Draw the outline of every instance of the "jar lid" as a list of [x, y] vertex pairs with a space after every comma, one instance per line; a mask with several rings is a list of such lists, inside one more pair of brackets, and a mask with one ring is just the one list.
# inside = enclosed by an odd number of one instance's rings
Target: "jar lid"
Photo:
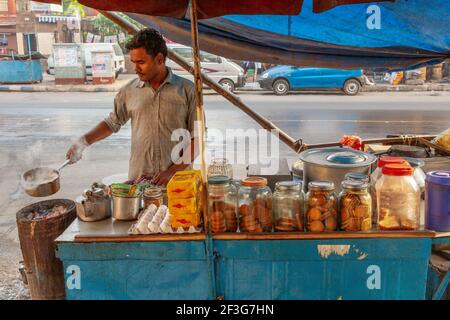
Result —
[[401, 157], [385, 156], [381, 156], [378, 161], [377, 167], [380, 168], [384, 167], [387, 164], [400, 164], [406, 161], [402, 158]]
[[365, 161], [365, 159], [362, 155], [353, 153], [351, 152], [340, 152], [333, 154], [329, 155], [326, 159], [331, 162], [339, 164], [355, 164], [360, 163]]
[[420, 168], [424, 166], [426, 162], [420, 159], [409, 157], [404, 157], [403, 159], [407, 161], [413, 168]]
[[344, 180], [347, 180], [360, 181], [368, 183], [370, 180], [369, 176], [367, 174], [359, 172], [350, 172], [345, 175]]
[[426, 181], [429, 182], [442, 185], [450, 186], [450, 171], [431, 171], [426, 174]]
[[309, 190], [328, 191], [333, 191], [335, 188], [335, 186], [333, 182], [325, 181], [312, 181], [308, 183], [308, 188]]
[[154, 187], [149, 187], [144, 190], [144, 196], [149, 197], [157, 197], [162, 195], [162, 190], [158, 187], [152, 186]]
[[414, 169], [406, 162], [402, 163], [398, 164], [399, 163], [387, 164], [385, 165], [382, 170], [382, 174], [392, 176], [412, 176], [414, 172]]
[[365, 182], [360, 180], [361, 181], [355, 180], [344, 180], [341, 184], [344, 189], [356, 190], [367, 189], [369, 185]]
[[275, 185], [275, 189], [281, 191], [300, 191], [302, 186], [301, 182], [297, 181], [280, 181], [282, 182], [277, 182]]
[[223, 175], [218, 175], [216, 176], [210, 176], [208, 179], [208, 184], [215, 185], [222, 185], [229, 184], [231, 180], [231, 178], [227, 176]]
[[262, 177], [258, 177], [254, 176], [256, 177], [248, 177], [242, 180], [241, 185], [244, 186], [266, 186], [267, 184], [267, 179]]

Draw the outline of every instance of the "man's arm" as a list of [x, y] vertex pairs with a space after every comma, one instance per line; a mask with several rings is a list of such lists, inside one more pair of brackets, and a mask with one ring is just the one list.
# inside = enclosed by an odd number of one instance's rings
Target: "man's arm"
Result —
[[190, 164], [192, 164], [197, 157], [199, 152], [198, 141], [198, 137], [192, 138], [190, 143], [183, 149], [183, 153], [178, 162], [178, 164], [173, 163], [168, 169], [158, 174], [154, 177], [153, 182], [157, 185], [166, 185], [172, 177], [177, 171], [181, 171], [186, 169]]
[[80, 160], [82, 155], [83, 150], [88, 146], [96, 142], [104, 139], [110, 136], [113, 132], [112, 130], [105, 121], [101, 121], [98, 125], [88, 132], [82, 136], [71, 146], [66, 155], [66, 158], [71, 160], [70, 163], [74, 163]]

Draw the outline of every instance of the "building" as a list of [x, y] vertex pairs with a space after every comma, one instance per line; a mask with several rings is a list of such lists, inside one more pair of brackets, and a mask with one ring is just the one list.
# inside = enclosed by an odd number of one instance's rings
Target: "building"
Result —
[[13, 0], [0, 0], [0, 54], [8, 54], [12, 52], [18, 53], [17, 39], [16, 36], [16, 19], [17, 17], [15, 1]]

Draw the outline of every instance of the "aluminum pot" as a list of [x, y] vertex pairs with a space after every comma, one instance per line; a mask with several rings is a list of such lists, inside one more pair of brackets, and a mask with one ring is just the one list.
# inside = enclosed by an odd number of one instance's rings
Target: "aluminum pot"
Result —
[[84, 191], [82, 196], [77, 197], [76, 201], [77, 211], [77, 215], [80, 220], [90, 222], [102, 220], [111, 217], [111, 199], [106, 189], [105, 185], [94, 183], [90, 189]]
[[329, 181], [334, 183], [336, 188], [337, 193], [341, 191], [341, 183], [344, 179], [346, 174], [350, 172], [357, 172], [369, 175], [372, 171], [373, 165], [377, 159], [374, 155], [348, 148], [333, 147], [333, 148], [310, 149], [299, 154], [300, 159], [303, 163], [303, 184], [305, 192], [310, 181]]
[[57, 169], [53, 169], [48, 167], [44, 167], [36, 168], [29, 170], [22, 174], [21, 179], [22, 188], [24, 189], [27, 194], [33, 197], [46, 197], [51, 195], [59, 191], [60, 187], [60, 171], [71, 162], [67, 160]]
[[119, 196], [112, 194], [113, 204], [113, 218], [117, 220], [136, 220], [140, 211], [141, 207], [141, 196], [129, 196], [131, 197], [123, 196]]

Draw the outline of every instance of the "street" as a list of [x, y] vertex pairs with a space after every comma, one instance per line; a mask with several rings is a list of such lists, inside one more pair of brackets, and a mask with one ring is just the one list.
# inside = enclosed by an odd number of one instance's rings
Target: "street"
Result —
[[[57, 93], [44, 92], [40, 93], [0, 93], [0, 208], [0, 299], [27, 298], [26, 291], [20, 282], [18, 263], [21, 258], [15, 219], [15, 213], [21, 208], [36, 201], [45, 200], [32, 198], [22, 192], [19, 185], [20, 174], [26, 170], [38, 166], [58, 167], [65, 159], [65, 154], [71, 142], [94, 126], [112, 110], [115, 93]], [[307, 143], [335, 142], [344, 134], [354, 134], [366, 138], [384, 137], [388, 134], [437, 134], [450, 126], [450, 92], [365, 93], [352, 97], [336, 93], [315, 94], [307, 93], [297, 93], [281, 97], [266, 93], [256, 94], [247, 92], [239, 94], [240, 98], [257, 112], [266, 117], [294, 138], [301, 138]], [[65, 168], [61, 178], [61, 190], [50, 198], [63, 198], [74, 199], [93, 182], [114, 174], [127, 172], [130, 143], [130, 128], [128, 124], [116, 134], [89, 148], [79, 163]], [[217, 129], [223, 132], [227, 129], [259, 129], [259, 125], [219, 95], [207, 94], [204, 98], [206, 114], [206, 123], [208, 130]], [[212, 140], [208, 137], [207, 149], [213, 155], [217, 155], [224, 141]], [[295, 160], [296, 154], [280, 142], [280, 156]], [[234, 153], [248, 152], [246, 145], [238, 145]]]

